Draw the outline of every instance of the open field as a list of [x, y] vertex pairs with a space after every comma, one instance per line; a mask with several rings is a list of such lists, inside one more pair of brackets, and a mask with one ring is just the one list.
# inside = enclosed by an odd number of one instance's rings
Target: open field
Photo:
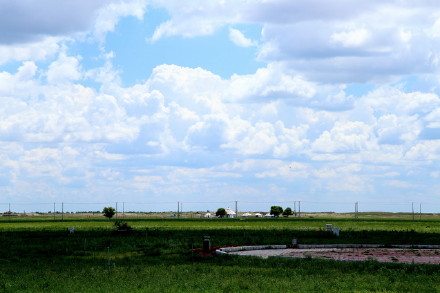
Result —
[[[440, 292], [440, 269], [438, 265], [428, 265], [381, 263], [371, 261], [358, 263], [337, 262], [329, 260], [297, 259], [220, 257], [200, 256], [195, 248], [202, 247], [203, 236], [210, 236], [212, 246], [254, 245], [261, 244], [290, 244], [293, 237], [301, 243], [323, 244], [328, 243], [432, 244], [440, 244], [440, 220], [436, 217], [418, 220], [396, 218], [348, 219], [339, 217], [287, 219], [190, 219], [125, 217], [125, 221], [135, 229], [130, 233], [116, 231], [112, 221], [102, 218], [78, 218], [61, 221], [38, 216], [31, 217], [0, 218], [0, 292], [252, 292], [287, 292], [291, 291], [310, 292]], [[341, 228], [341, 236], [337, 237], [326, 231], [322, 231], [328, 222]], [[69, 227], [75, 227], [75, 233], [71, 234], [65, 230]]]

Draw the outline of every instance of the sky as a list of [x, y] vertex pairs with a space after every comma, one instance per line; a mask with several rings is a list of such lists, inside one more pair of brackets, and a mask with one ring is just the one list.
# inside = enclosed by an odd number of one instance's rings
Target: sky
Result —
[[179, 201], [185, 210], [214, 210], [219, 207], [234, 207], [237, 200], [240, 210], [269, 210], [270, 205], [295, 206], [301, 201], [302, 211], [353, 211], [355, 202], [359, 202], [359, 210], [411, 211], [412, 206], [431, 212], [440, 212], [440, 4], [430, 0], [391, 0], [387, 1], [327, 0], [190, 0], [36, 0], [16, 1], [0, 0], [0, 209], [7, 210], [10, 202], [16, 211], [50, 209], [49, 203], [65, 203], [65, 210], [100, 210], [103, 203], [124, 203], [125, 210], [176, 210]]

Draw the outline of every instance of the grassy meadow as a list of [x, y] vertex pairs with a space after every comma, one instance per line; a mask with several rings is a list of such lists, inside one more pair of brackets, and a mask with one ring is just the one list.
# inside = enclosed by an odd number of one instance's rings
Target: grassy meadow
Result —
[[[440, 218], [432, 216], [419, 220], [396, 217], [379, 217], [358, 219], [332, 217], [260, 219], [191, 219], [125, 217], [125, 221], [134, 229], [130, 232], [116, 232], [113, 220], [103, 218], [70, 218], [63, 221], [42, 217], [0, 217], [0, 292], [252, 292], [440, 292], [440, 269], [438, 265], [423, 265], [369, 262], [339, 262], [328, 260], [271, 258], [208, 256], [198, 255], [204, 236], [210, 236], [212, 246], [272, 244], [290, 244], [294, 237], [300, 243], [369, 243], [392, 244], [440, 244]], [[327, 222], [341, 228], [341, 236], [337, 237], [323, 230]], [[67, 227], [75, 227], [75, 234], [67, 233]]]

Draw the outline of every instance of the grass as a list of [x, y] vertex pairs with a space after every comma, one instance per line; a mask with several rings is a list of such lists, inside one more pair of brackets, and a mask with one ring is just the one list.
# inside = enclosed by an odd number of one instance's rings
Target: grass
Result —
[[[134, 219], [127, 221], [135, 230], [128, 234], [114, 232], [114, 227], [109, 220], [81, 219], [65, 221], [14, 218], [0, 222], [0, 292], [252, 292], [412, 292], [440, 292], [440, 266], [369, 262], [355, 263], [338, 262], [327, 260], [270, 258], [265, 260], [252, 257], [201, 257], [191, 249], [201, 247], [203, 236], [210, 235], [214, 246], [265, 244], [289, 244], [294, 237], [301, 243], [362, 243], [439, 244], [440, 237], [439, 222], [435, 220], [415, 221], [396, 219], [368, 219], [364, 220], [336, 219], [265, 219], [245, 220], [189, 219], [185, 220], [167, 219]], [[338, 238], [327, 232], [318, 230], [330, 222], [343, 230]], [[67, 234], [66, 227], [75, 227], [75, 234]]]

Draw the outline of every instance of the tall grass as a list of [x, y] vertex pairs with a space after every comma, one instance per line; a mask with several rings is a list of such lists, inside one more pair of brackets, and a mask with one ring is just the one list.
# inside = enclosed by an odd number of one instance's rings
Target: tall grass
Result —
[[[212, 246], [266, 244], [289, 244], [294, 237], [301, 243], [366, 243], [439, 244], [440, 233], [427, 232], [424, 227], [431, 223], [421, 223], [414, 229], [368, 230], [368, 223], [362, 223], [361, 227], [356, 227], [357, 221], [337, 222], [349, 226], [338, 238], [327, 232], [319, 230], [320, 225], [325, 222], [307, 220], [300, 222], [270, 219], [261, 221], [206, 221], [196, 220], [178, 221], [170, 220], [128, 221], [135, 229], [130, 233], [116, 233], [111, 221], [37, 222], [26, 222], [29, 226], [22, 222], [0, 223], [0, 292], [252, 292], [436, 292], [440, 291], [440, 268], [434, 265], [384, 264], [375, 262], [355, 263], [346, 263], [327, 260], [271, 258], [265, 260], [252, 257], [203, 257], [191, 248], [201, 247], [203, 236], [211, 236]], [[72, 235], [64, 229], [69, 226], [79, 227]], [[311, 226], [307, 229], [296, 228]]]

